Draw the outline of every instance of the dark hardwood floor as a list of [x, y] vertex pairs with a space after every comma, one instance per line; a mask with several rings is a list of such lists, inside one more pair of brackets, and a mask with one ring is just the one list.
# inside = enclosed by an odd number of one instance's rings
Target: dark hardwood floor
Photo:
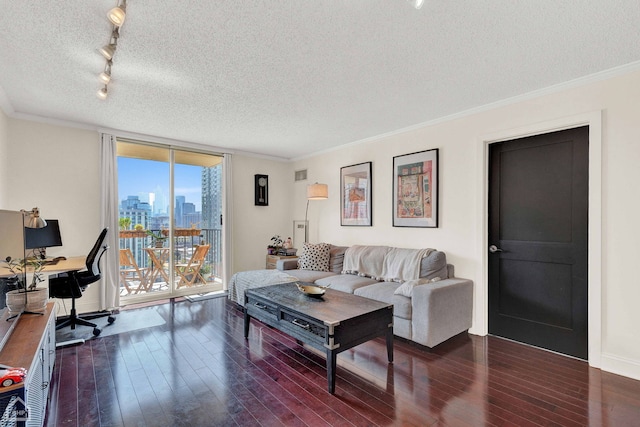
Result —
[[[57, 349], [46, 426], [57, 426], [453, 426], [533, 426], [627, 426], [640, 425], [640, 382], [591, 368], [584, 362], [493, 337], [461, 335], [431, 350], [396, 338], [394, 364], [387, 364], [384, 339], [374, 340], [339, 354], [335, 396], [327, 394], [325, 358], [297, 344], [283, 334], [252, 320], [249, 340], [243, 339], [243, 320], [241, 312], [223, 297], [194, 303], [186, 301], [154, 307], [167, 323], [161, 325], [91, 340], [82, 345]], [[116, 322], [126, 322], [129, 314], [124, 310]]]

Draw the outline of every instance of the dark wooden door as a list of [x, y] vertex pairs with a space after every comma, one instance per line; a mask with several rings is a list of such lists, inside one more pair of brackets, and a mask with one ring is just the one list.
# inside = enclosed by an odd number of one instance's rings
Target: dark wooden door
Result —
[[494, 144], [490, 145], [489, 224], [489, 333], [577, 357], [586, 360], [588, 347], [587, 336], [587, 287], [588, 187], [588, 126]]

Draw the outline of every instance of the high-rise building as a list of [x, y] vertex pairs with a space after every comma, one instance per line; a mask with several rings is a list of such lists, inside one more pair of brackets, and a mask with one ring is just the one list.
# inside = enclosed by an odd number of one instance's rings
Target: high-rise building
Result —
[[202, 228], [207, 229], [221, 229], [222, 201], [222, 163], [212, 167], [204, 167], [202, 171]]

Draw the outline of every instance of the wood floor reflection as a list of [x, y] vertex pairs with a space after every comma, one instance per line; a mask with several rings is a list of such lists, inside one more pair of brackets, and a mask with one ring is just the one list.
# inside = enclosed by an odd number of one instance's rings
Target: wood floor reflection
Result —
[[[93, 339], [80, 346], [57, 349], [46, 426], [444, 426], [507, 426], [559, 425], [566, 426], [640, 426], [640, 382], [590, 368], [583, 362], [493, 337], [461, 335], [431, 350], [400, 340], [395, 341], [395, 362], [390, 366], [386, 361], [385, 342], [380, 338], [339, 354], [335, 396], [327, 394], [325, 359], [315, 352], [298, 345], [285, 335], [253, 320], [248, 341], [243, 338], [243, 319], [240, 311], [223, 297], [194, 303], [186, 302], [156, 306], [156, 310], [167, 321], [164, 325]], [[127, 312], [122, 312], [117, 322], [127, 322]]]

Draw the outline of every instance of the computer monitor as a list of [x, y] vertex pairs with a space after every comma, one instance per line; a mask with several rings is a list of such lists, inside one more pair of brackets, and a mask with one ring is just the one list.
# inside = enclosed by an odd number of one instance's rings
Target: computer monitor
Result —
[[29, 228], [25, 227], [25, 248], [28, 249], [44, 248], [49, 247], [62, 246], [62, 242], [61, 237], [58, 220], [52, 219], [46, 219], [47, 226], [40, 228]]

